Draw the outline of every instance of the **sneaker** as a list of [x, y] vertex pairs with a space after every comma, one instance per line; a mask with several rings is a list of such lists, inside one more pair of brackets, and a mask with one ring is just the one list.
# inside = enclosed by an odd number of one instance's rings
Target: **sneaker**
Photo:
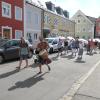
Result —
[[18, 67], [15, 68], [20, 69], [19, 65]]

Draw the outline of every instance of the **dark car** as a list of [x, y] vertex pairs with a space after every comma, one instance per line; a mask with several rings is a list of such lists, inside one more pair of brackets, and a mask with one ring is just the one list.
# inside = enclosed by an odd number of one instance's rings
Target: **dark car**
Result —
[[[21, 39], [14, 39], [10, 40], [6, 39], [0, 39], [0, 63], [1, 63], [6, 60], [12, 59], [19, 58], [19, 50], [20, 46], [19, 48], [20, 40]], [[30, 59], [33, 55], [34, 50], [33, 49], [32, 45], [30, 44], [28, 40], [25, 40], [28, 45], [29, 49], [29, 57]]]

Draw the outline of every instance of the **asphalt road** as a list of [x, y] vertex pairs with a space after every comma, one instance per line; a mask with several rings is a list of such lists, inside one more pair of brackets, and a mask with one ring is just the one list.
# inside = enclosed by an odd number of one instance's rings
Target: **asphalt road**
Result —
[[63, 55], [62, 57], [58, 58], [57, 59], [56, 54], [50, 55], [51, 60], [52, 58], [52, 62], [50, 65], [51, 69], [50, 73], [48, 70], [45, 64], [43, 67], [43, 73], [41, 74], [37, 74], [39, 70], [37, 66], [33, 64], [33, 59], [29, 59], [29, 63], [30, 67], [24, 69], [25, 64], [23, 62], [22, 68], [20, 71], [16, 70], [16, 66], [17, 67], [19, 62], [18, 61], [8, 62], [5, 63], [0, 65], [0, 100], [58, 100], [65, 94], [69, 91], [72, 86], [77, 80], [91, 69], [91, 67], [95, 65], [98, 60], [99, 62], [100, 58], [100, 54], [96, 54], [89, 56], [91, 55], [86, 55], [86, 53], [84, 53], [83, 59], [80, 61], [75, 58], [71, 57], [71, 55]]

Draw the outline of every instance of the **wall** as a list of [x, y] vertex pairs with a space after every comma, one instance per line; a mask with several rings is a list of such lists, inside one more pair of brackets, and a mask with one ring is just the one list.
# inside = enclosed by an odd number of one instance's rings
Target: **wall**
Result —
[[[12, 38], [15, 38], [15, 30], [22, 30], [23, 33], [23, 20], [21, 21], [19, 21], [15, 20], [15, 5], [16, 5], [22, 8], [22, 13], [23, 11], [23, 0], [9, 0], [3, 1], [5, 0], [0, 0], [0, 34], [4, 34], [2, 32], [2, 26], [5, 26], [13, 28], [12, 29]], [[11, 18], [2, 17], [2, 1], [6, 2], [10, 4], [11, 4]], [[24, 19], [24, 17], [22, 18]]]
[[[29, 39], [29, 35], [27, 34], [30, 34], [32, 39], [32, 43], [34, 47], [35, 48], [39, 40], [39, 36], [41, 35], [41, 14], [42, 10], [39, 8], [31, 4], [27, 3], [25, 5], [25, 18], [24, 23], [25, 21], [24, 34], [26, 39]], [[37, 37], [36, 35], [37, 33]]]
[[86, 39], [95, 37], [94, 36], [94, 24], [88, 20], [85, 16], [85, 15], [82, 14], [78, 12], [78, 13], [75, 14], [72, 18], [73, 22], [74, 20], [76, 24], [75, 25], [75, 36], [79, 36], [81, 38], [85, 38]]
[[50, 31], [51, 35], [56, 34], [66, 36], [70, 35], [74, 36], [75, 32], [75, 23], [68, 19], [60, 15], [58, 15], [54, 13], [51, 13], [53, 12], [46, 10], [48, 11], [44, 11], [44, 28], [50, 29]]

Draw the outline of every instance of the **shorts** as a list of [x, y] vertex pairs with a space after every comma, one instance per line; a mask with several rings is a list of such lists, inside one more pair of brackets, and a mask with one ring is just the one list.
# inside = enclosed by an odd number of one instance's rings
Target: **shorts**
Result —
[[83, 49], [79, 49], [78, 55], [83, 55]]
[[20, 55], [20, 59], [23, 60], [28, 59], [28, 55]]
[[44, 64], [44, 61], [42, 57], [40, 56], [38, 56], [38, 61], [40, 64]]
[[49, 58], [44, 60], [42, 57], [38, 56], [38, 60], [39, 64], [43, 64], [41, 65], [46, 64], [50, 64], [51, 63], [51, 59], [49, 59]]
[[58, 48], [58, 51], [62, 52], [62, 48]]

